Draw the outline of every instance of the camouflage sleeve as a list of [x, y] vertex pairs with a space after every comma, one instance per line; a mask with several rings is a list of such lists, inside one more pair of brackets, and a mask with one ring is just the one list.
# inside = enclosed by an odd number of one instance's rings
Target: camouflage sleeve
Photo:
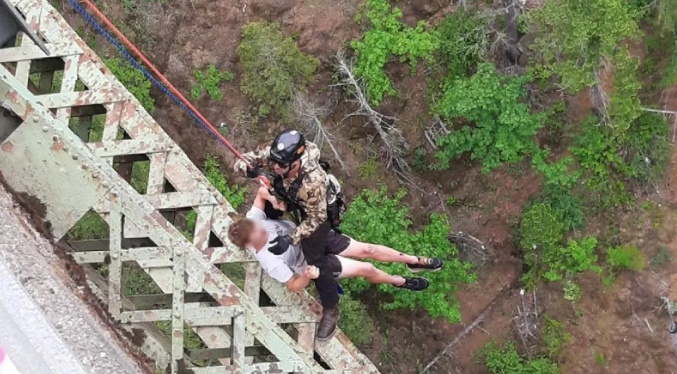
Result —
[[307, 215], [306, 219], [294, 230], [289, 233], [289, 236], [293, 245], [298, 245], [301, 240], [309, 236], [323, 223], [327, 220], [326, 191], [326, 181], [320, 173], [316, 172], [311, 172], [304, 177], [303, 185], [298, 194], [298, 198], [305, 202], [305, 208]]
[[[256, 163], [260, 165], [265, 167], [267, 162], [270, 151], [269, 145], [260, 145], [255, 151], [244, 153], [243, 156], [250, 164]], [[238, 160], [234, 166], [234, 171], [244, 173], [246, 170], [247, 164], [242, 160]]]

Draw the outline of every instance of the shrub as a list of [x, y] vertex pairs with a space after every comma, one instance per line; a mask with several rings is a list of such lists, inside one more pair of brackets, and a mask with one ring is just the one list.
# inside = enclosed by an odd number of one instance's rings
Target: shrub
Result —
[[151, 82], [144, 76], [142, 72], [137, 69], [130, 63], [119, 58], [115, 58], [105, 59], [104, 57], [103, 61], [106, 65], [117, 78], [127, 89], [131, 93], [132, 93], [141, 104], [149, 113], [153, 113], [155, 109], [154, 100], [149, 93], [152, 86]]
[[447, 63], [448, 75], [448, 79], [453, 79], [466, 76], [470, 68], [482, 61], [487, 50], [489, 50], [491, 42], [486, 31], [487, 27], [486, 20], [473, 13], [458, 8], [453, 14], [447, 15], [443, 21], [436, 28], [440, 38], [440, 46], [439, 50], [443, 63]]
[[594, 74], [604, 59], [612, 60], [616, 54], [619, 43], [628, 38], [637, 36], [641, 33], [626, 0], [554, 0], [545, 2], [543, 7], [529, 13], [529, 18], [537, 38], [532, 48], [540, 58], [543, 63], [540, 74], [546, 78], [553, 74], [559, 75], [562, 86], [572, 92], [576, 92], [584, 88], [595, 84]]
[[229, 71], [220, 71], [213, 65], [209, 65], [206, 74], [198, 70], [194, 71], [194, 75], [196, 82], [191, 91], [191, 97], [196, 100], [202, 97], [205, 91], [206, 91], [210, 98], [218, 102], [220, 102], [223, 98], [223, 94], [218, 85], [223, 81], [229, 81], [233, 79], [233, 73]]
[[572, 338], [570, 334], [566, 333], [564, 326], [561, 322], [553, 318], [550, 318], [545, 314], [545, 325], [541, 337], [542, 342], [545, 347], [545, 351], [544, 353], [546, 357], [552, 360], [557, 360], [559, 356], [560, 352], [564, 345], [570, 343]]
[[561, 374], [557, 365], [547, 358], [535, 358], [527, 360], [521, 357], [516, 349], [515, 342], [509, 341], [501, 345], [493, 341], [486, 344], [484, 348], [480, 351], [479, 359], [483, 361], [490, 373], [497, 374]]
[[209, 181], [228, 201], [232, 205], [233, 209], [237, 209], [245, 200], [244, 195], [248, 190], [246, 187], [242, 187], [238, 185], [228, 185], [226, 178], [220, 171], [220, 165], [215, 157], [208, 154], [205, 157], [204, 170], [203, 169], [204, 174]]
[[[447, 240], [449, 228], [443, 216], [433, 214], [429, 223], [421, 231], [410, 231], [409, 209], [401, 204], [401, 200], [406, 194], [406, 190], [401, 190], [393, 197], [389, 197], [384, 187], [378, 191], [364, 190], [358, 195], [350, 206], [342, 223], [343, 232], [360, 241], [389, 246], [405, 253], [426, 256], [436, 256], [444, 259], [446, 263], [443, 271], [425, 274], [430, 281], [430, 288], [424, 292], [410, 292], [388, 285], [378, 285], [377, 289], [392, 296], [392, 301], [384, 303], [383, 307], [387, 309], [405, 308], [412, 309], [418, 306], [422, 307], [434, 318], [443, 317], [452, 322], [459, 322], [461, 318], [458, 303], [454, 295], [462, 283], [473, 281], [475, 277], [470, 271], [471, 265], [458, 260], [458, 249]], [[364, 279], [349, 279], [345, 283], [346, 292], [359, 293], [370, 286]], [[375, 265], [390, 274], [406, 274], [406, 265], [399, 263], [376, 263]]]
[[298, 91], [305, 92], [308, 84], [312, 81], [319, 62], [315, 57], [302, 53], [292, 38], [284, 35], [278, 23], [251, 23], [243, 27], [242, 41], [237, 49], [243, 71], [241, 83], [241, 89], [258, 107], [258, 115], [265, 116], [274, 111], [279, 118], [286, 119], [288, 115], [288, 105], [294, 93]]
[[596, 265], [597, 261], [597, 257], [594, 253], [597, 242], [596, 238], [592, 237], [588, 237], [578, 241], [573, 239], [568, 241], [567, 247], [554, 247], [549, 250], [544, 250], [543, 256], [543, 260], [548, 269], [544, 276], [549, 281], [555, 281], [563, 279], [564, 277], [591, 270], [599, 273], [602, 269]]
[[365, 305], [358, 300], [352, 298], [348, 295], [342, 295], [339, 300], [339, 307], [341, 311], [341, 318], [339, 321], [339, 326], [341, 329], [355, 345], [359, 346], [371, 343], [373, 336], [374, 325], [372, 319], [367, 312]]
[[[418, 59], [421, 58], [426, 61], [433, 61], [433, 52], [437, 50], [440, 44], [439, 35], [436, 31], [426, 31], [427, 23], [421, 20], [414, 29], [401, 22], [402, 12], [398, 7], [391, 8], [387, 0], [367, 0], [365, 5], [367, 18], [373, 28], [364, 33], [362, 40], [353, 40], [350, 46], [354, 49], [358, 59], [355, 68], [355, 76], [365, 80], [367, 96], [373, 105], [378, 105], [385, 95], [395, 95], [396, 91], [392, 87], [390, 79], [385, 73], [384, 68], [391, 55], [399, 56], [400, 62], [410, 61], [412, 72], [415, 71]], [[361, 20], [363, 14], [359, 14], [357, 20]]]
[[649, 185], [658, 181], [662, 178], [664, 174], [667, 157], [669, 153], [670, 143], [669, 137], [670, 127], [662, 115], [655, 113], [644, 113], [635, 120], [629, 128], [623, 146], [624, 160], [626, 160], [628, 166], [627, 171], [627, 176], [644, 185]]
[[477, 73], [470, 78], [458, 79], [445, 84], [443, 97], [435, 110], [448, 119], [471, 123], [474, 127], [466, 124], [459, 130], [439, 139], [440, 150], [437, 155], [443, 168], [448, 168], [450, 161], [464, 152], [471, 152], [471, 157], [482, 161], [484, 173], [497, 168], [504, 162], [515, 163], [522, 161], [523, 157], [536, 149], [533, 137], [542, 126], [542, 116], [531, 114], [529, 107], [519, 101], [526, 93], [523, 86], [531, 79], [527, 76], [519, 77], [510, 77], [497, 74], [494, 65], [485, 63], [479, 65]]
[[627, 247], [620, 247], [613, 247], [609, 249], [608, 248], [606, 262], [612, 272], [616, 274], [624, 270], [640, 271], [646, 266], [646, 257], [640, 252], [638, 248], [633, 246]]

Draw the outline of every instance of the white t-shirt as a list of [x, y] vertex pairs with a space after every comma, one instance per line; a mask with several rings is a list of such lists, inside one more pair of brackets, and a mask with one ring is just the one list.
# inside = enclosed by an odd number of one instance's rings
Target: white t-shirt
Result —
[[296, 227], [293, 222], [282, 220], [272, 220], [268, 219], [262, 210], [254, 206], [246, 213], [246, 218], [256, 222], [266, 229], [269, 234], [268, 243], [258, 252], [253, 248], [249, 248], [269, 276], [280, 282], [285, 283], [291, 279], [293, 275], [292, 270], [298, 274], [302, 274], [307, 265], [299, 244], [295, 246], [291, 245], [287, 251], [280, 255], [275, 255], [267, 249], [271, 246], [270, 242], [278, 236], [287, 234]]

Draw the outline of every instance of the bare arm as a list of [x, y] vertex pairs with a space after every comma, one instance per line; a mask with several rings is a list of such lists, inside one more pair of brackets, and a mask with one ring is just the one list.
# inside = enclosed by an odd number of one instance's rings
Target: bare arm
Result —
[[319, 275], [319, 269], [313, 266], [308, 265], [306, 268], [303, 275], [294, 274], [294, 276], [285, 284], [290, 291], [299, 292], [303, 291], [307, 287], [311, 280], [317, 278]]
[[264, 210], [266, 201], [270, 202], [274, 208], [278, 210], [285, 211], [285, 207], [283, 202], [278, 201], [276, 197], [270, 194], [269, 190], [267, 188], [260, 186], [254, 201], [253, 206], [262, 210]]

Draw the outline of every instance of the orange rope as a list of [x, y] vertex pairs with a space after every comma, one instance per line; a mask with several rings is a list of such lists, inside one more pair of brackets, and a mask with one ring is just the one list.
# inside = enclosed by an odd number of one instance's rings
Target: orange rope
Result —
[[118, 37], [129, 50], [142, 62], [150, 69], [155, 76], [161, 80], [164, 85], [202, 121], [206, 125], [210, 128], [215, 136], [232, 151], [235, 156], [246, 163], [247, 167], [252, 168], [249, 163], [236, 148], [199, 112], [158, 70], [115, 26], [112, 22], [108, 20], [90, 0], [81, 0], [97, 18]]

